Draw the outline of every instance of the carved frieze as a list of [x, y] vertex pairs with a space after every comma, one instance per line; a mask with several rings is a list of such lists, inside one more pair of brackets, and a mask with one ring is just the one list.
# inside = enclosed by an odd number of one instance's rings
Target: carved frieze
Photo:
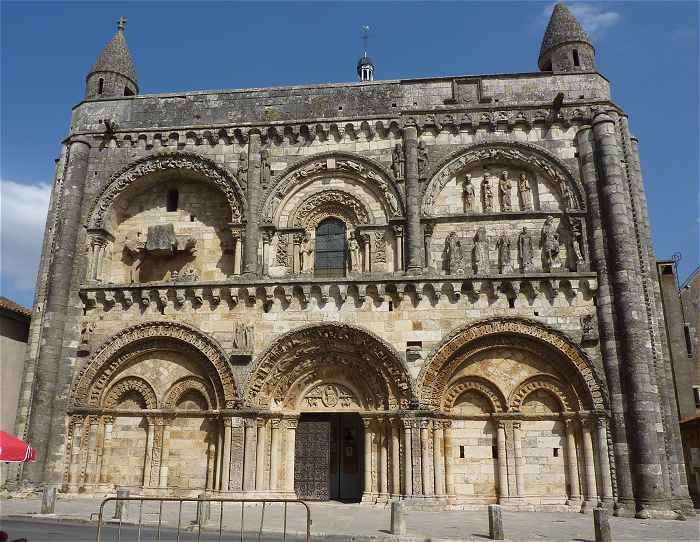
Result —
[[316, 409], [328, 409], [332, 410], [345, 409], [360, 409], [361, 405], [354, 396], [351, 390], [341, 384], [333, 383], [319, 385], [313, 388], [306, 393], [303, 401], [305, 407]]

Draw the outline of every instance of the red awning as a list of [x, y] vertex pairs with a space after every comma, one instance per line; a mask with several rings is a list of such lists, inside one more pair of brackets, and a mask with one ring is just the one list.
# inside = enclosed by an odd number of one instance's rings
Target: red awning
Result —
[[24, 462], [35, 461], [36, 452], [30, 445], [15, 437], [5, 432], [0, 431], [0, 462]]

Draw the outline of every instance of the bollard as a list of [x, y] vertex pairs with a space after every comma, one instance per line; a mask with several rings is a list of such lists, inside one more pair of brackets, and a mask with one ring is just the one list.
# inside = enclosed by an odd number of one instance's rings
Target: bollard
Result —
[[[119, 501], [115, 501], [115, 513], [113, 519], [123, 521], [127, 520], [128, 514], [128, 501], [121, 501], [117, 500]], [[121, 499], [129, 497], [129, 490], [125, 488], [118, 488], [116, 496]]]
[[607, 512], [605, 508], [600, 506], [593, 510], [594, 525], [595, 531], [595, 542], [612, 542], [610, 526]]
[[502, 511], [500, 505], [488, 505], [489, 529], [489, 538], [493, 540], [504, 540], [503, 524], [502, 517]]
[[42, 497], [41, 510], [41, 514], [55, 514], [55, 506], [57, 494], [57, 488], [54, 486], [45, 486], [43, 492]]
[[197, 522], [200, 527], [204, 526], [209, 521], [210, 517], [210, 501], [204, 501], [207, 497], [205, 493], [203, 493], [198, 496], [199, 500], [197, 504]]
[[403, 503], [397, 500], [391, 501], [391, 509], [390, 530], [391, 534], [398, 535], [406, 535], [406, 524]]

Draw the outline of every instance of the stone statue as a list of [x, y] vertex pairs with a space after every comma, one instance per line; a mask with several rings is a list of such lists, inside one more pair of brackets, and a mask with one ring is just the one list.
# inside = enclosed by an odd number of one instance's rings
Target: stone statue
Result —
[[504, 274], [512, 272], [511, 251], [511, 242], [507, 235], [503, 234], [498, 240], [496, 244], [498, 251], [498, 257], [500, 273]]
[[471, 174], [467, 174], [463, 183], [462, 191], [463, 193], [463, 200], [464, 212], [469, 212], [473, 211], [474, 207], [475, 193], [474, 185], [472, 183], [472, 178]]
[[239, 178], [239, 182], [243, 185], [245, 185], [247, 181], [247, 176], [249, 167], [248, 164], [248, 154], [245, 150], [239, 154], [238, 170], [237, 171]]
[[253, 326], [247, 326], [239, 322], [235, 322], [233, 332], [233, 348], [239, 352], [252, 352], [254, 348], [254, 330]]
[[503, 171], [499, 180], [499, 192], [501, 200], [501, 211], [512, 211], [512, 203], [511, 194], [512, 184], [508, 176], [507, 171]]
[[459, 239], [453, 230], [448, 236], [446, 240], [446, 254], [447, 270], [448, 274], [464, 274], [465, 268], [464, 255], [460, 239]]
[[476, 274], [488, 274], [490, 270], [489, 268], [488, 253], [488, 246], [486, 233], [484, 228], [480, 227], [477, 231], [473, 239], [474, 243], [472, 258], [473, 269]]
[[575, 200], [574, 195], [565, 179], [559, 178], [559, 183], [562, 199], [564, 204], [564, 208], [567, 210], [576, 208], [576, 204]]
[[488, 179], [488, 175], [486, 172], [483, 177], [482, 186], [483, 208], [484, 212], [489, 212], [493, 211], [493, 193]]
[[533, 250], [532, 241], [526, 227], [523, 228], [518, 237], [518, 251], [520, 263], [520, 267], [523, 272], [531, 271], [533, 268]]
[[518, 188], [520, 195], [523, 210], [533, 210], [532, 193], [528, 178], [525, 173], [521, 173], [519, 179]]
[[571, 236], [573, 252], [576, 260], [576, 270], [582, 270], [585, 265], [585, 259], [583, 255], [584, 251], [583, 244], [583, 224], [581, 219], [576, 217], [570, 217], [569, 220], [571, 228]]
[[260, 182], [263, 189], [265, 189], [270, 185], [271, 176], [270, 153], [268, 149], [263, 149], [261, 152], [261, 175]]
[[404, 178], [405, 164], [405, 158], [403, 150], [403, 147], [401, 143], [397, 143], [394, 147], [392, 154], [392, 169], [394, 176], [397, 180]]
[[301, 263], [302, 273], [313, 273], [313, 258], [314, 246], [313, 242], [308, 235], [305, 235], [302, 242], [301, 249]]
[[418, 144], [417, 151], [418, 171], [420, 179], [425, 179], [429, 168], [429, 159], [425, 143], [421, 140]]
[[354, 234], [350, 234], [349, 241], [350, 271], [352, 273], [361, 273], [360, 256], [360, 247], [356, 237]]
[[554, 219], [552, 216], [548, 216], [545, 221], [542, 231], [542, 249], [544, 268], [550, 271], [561, 267], [560, 256], [560, 244], [559, 235], [554, 224]]

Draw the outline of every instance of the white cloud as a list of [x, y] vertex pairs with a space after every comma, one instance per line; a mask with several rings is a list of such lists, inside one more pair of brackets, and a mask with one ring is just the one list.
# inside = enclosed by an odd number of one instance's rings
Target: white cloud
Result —
[[10, 282], [15, 289], [32, 291], [35, 284], [51, 190], [51, 186], [47, 184], [26, 184], [2, 180], [0, 184], [0, 240], [1, 268], [3, 279]]
[[[620, 13], [607, 9], [603, 6], [591, 3], [580, 3], [568, 4], [567, 2], [567, 6], [586, 31], [592, 38], [601, 37], [605, 31], [615, 25], [620, 21], [621, 17]], [[548, 21], [550, 17], [555, 4], [549, 4], [543, 11], [542, 15], [545, 21]]]

